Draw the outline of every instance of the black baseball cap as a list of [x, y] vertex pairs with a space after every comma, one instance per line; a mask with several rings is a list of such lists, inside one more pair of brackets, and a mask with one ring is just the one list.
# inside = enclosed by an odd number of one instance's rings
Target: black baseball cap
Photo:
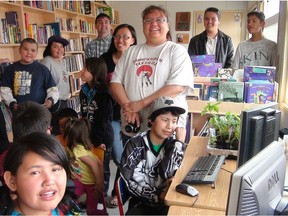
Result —
[[64, 38], [63, 38], [59, 35], [54, 35], [50, 37], [49, 36], [48, 43], [49, 44], [53, 44], [51, 43], [56, 42], [62, 44], [64, 47], [68, 45], [69, 43], [69, 41]]

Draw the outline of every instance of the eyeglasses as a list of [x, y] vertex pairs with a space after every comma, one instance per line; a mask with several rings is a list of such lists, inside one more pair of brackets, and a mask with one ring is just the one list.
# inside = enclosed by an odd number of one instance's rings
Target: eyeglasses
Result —
[[155, 18], [157, 19], [150, 18], [146, 18], [148, 19], [144, 19], [143, 22], [143, 23], [147, 24], [145, 23], [150, 24], [154, 22], [159, 23], [163, 23], [167, 21], [167, 19], [165, 18]]
[[114, 35], [113, 38], [117, 40], [120, 40], [122, 37], [123, 40], [127, 40], [131, 38], [132, 37], [130, 37], [127, 35], [119, 36], [121, 35]]

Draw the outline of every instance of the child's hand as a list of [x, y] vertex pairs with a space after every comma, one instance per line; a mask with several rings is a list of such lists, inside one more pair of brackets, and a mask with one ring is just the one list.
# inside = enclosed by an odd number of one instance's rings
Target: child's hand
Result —
[[94, 198], [97, 198], [98, 197], [103, 193], [104, 189], [104, 184], [98, 184], [96, 182], [93, 188], [93, 194]]
[[175, 131], [176, 133], [176, 139], [182, 142], [185, 142], [186, 133], [186, 129], [182, 127], [177, 127]]
[[43, 105], [45, 107], [48, 109], [50, 109], [52, 106], [52, 101], [50, 99], [46, 99]]
[[105, 152], [106, 150], [106, 145], [103, 143], [99, 145], [99, 148], [102, 148]]

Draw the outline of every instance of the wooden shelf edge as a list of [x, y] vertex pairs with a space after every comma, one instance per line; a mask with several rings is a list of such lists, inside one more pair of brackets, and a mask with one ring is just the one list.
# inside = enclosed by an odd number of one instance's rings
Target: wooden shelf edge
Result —
[[[232, 112], [237, 114], [240, 115], [242, 110], [244, 110], [255, 107], [259, 106], [261, 104], [242, 103], [228, 102], [224, 102], [224, 101], [219, 104], [219, 115], [224, 115], [228, 112]], [[188, 106], [188, 112], [191, 113], [201, 113], [204, 108], [209, 101], [195, 100], [187, 100]], [[216, 102], [209, 102], [212, 103], [218, 103]]]

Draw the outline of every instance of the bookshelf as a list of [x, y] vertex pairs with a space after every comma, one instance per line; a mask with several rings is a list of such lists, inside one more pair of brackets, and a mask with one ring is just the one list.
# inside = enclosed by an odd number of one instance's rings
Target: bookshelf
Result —
[[[190, 126], [191, 136], [196, 135], [197, 135], [207, 120], [210, 117], [208, 113], [208, 115], [201, 116], [201, 113], [204, 108], [207, 104], [208, 102], [213, 103], [217, 103], [215, 102], [206, 101], [198, 100], [187, 100], [188, 106], [188, 114], [189, 112], [191, 118], [190, 121], [191, 125]], [[219, 105], [219, 110], [218, 115], [224, 115], [228, 112], [231, 112], [240, 115], [242, 110], [244, 110], [255, 107], [259, 106], [261, 104], [245, 103], [225, 102], [221, 102]]]
[[[59, 34], [70, 42], [69, 46], [65, 47], [65, 58], [67, 69], [70, 73], [70, 85], [72, 100], [71, 104], [77, 104], [77, 100], [72, 98], [78, 95], [81, 82], [81, 76], [80, 71], [83, 67], [84, 55], [84, 51], [86, 44], [97, 37], [97, 31], [94, 24], [96, 16], [100, 13], [106, 13], [110, 16], [113, 30], [119, 23], [119, 15], [117, 11], [101, 1], [67, 0], [46, 0], [38, 1], [32, 0], [20, 1], [17, 0], [13, 1], [0, 1], [0, 58], [8, 58], [13, 61], [20, 60], [19, 49], [19, 45], [21, 40], [27, 37], [33, 37], [38, 43], [38, 52], [37, 59], [42, 59], [44, 50], [47, 44], [48, 38], [55, 34]], [[6, 12], [12, 13], [15, 23], [10, 25], [7, 18]], [[15, 41], [17, 32], [20, 39]]]

